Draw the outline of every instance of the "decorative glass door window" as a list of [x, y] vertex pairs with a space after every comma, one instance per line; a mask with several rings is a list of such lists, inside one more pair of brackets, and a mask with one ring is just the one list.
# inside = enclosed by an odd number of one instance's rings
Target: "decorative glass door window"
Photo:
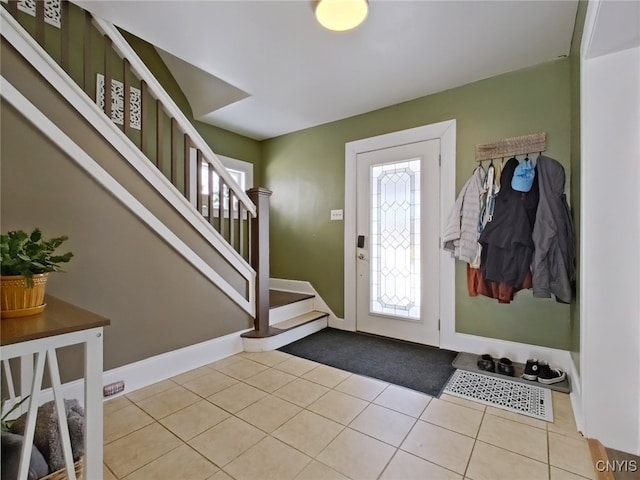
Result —
[[420, 208], [421, 162], [419, 158], [401, 161], [374, 165], [371, 168], [370, 263], [371, 293], [370, 298], [370, 313], [413, 320], [420, 320], [420, 280], [421, 276], [420, 265]]

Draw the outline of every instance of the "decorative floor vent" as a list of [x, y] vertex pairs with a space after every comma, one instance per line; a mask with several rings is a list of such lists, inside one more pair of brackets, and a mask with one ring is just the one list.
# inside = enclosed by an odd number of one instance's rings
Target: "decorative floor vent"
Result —
[[552, 393], [549, 389], [468, 371], [462, 370], [456, 370], [447, 384], [443, 392], [455, 396], [468, 399], [513, 412], [518, 413], [553, 423]]

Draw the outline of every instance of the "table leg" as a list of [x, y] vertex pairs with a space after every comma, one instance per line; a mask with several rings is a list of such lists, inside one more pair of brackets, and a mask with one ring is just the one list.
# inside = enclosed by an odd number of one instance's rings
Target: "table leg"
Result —
[[88, 336], [85, 346], [85, 439], [86, 448], [84, 470], [84, 478], [92, 480], [103, 480], [103, 408], [102, 387], [103, 365], [103, 328], [91, 330]]

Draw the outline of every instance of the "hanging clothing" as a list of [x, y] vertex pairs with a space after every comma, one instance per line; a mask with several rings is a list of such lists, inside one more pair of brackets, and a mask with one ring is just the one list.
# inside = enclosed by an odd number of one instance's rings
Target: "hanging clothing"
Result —
[[453, 257], [474, 265], [479, 265], [480, 255], [478, 240], [479, 233], [478, 228], [478, 220], [480, 212], [480, 203], [483, 192], [483, 186], [485, 174], [483, 168], [477, 167], [462, 188], [451, 211], [442, 237], [443, 249], [452, 253]]
[[467, 285], [469, 295], [473, 297], [480, 295], [495, 299], [502, 304], [508, 304], [514, 299], [515, 293], [522, 289], [528, 289], [532, 287], [532, 277], [530, 273], [527, 274], [523, 283], [519, 288], [510, 287], [504, 282], [498, 283], [485, 280], [480, 269], [473, 268], [467, 264]]
[[514, 172], [519, 163], [516, 158], [512, 158], [505, 165], [501, 175], [500, 190], [496, 197], [492, 221], [486, 225], [479, 238], [479, 242], [482, 248], [481, 259], [481, 271], [485, 281], [499, 284], [503, 283], [512, 288], [517, 289], [523, 288], [526, 278], [529, 273], [534, 249], [532, 234], [538, 202], [538, 185], [535, 177], [531, 190], [525, 193], [516, 191], [512, 188], [511, 183]]
[[532, 267], [533, 273], [533, 296], [539, 298], [550, 298], [553, 293], [558, 302], [570, 303], [572, 298], [572, 283], [575, 279], [575, 254], [573, 225], [570, 212], [564, 192], [565, 184], [565, 170], [559, 162], [551, 158], [541, 155], [536, 162], [536, 175], [538, 179], [540, 198], [533, 230], [533, 239], [535, 250]]

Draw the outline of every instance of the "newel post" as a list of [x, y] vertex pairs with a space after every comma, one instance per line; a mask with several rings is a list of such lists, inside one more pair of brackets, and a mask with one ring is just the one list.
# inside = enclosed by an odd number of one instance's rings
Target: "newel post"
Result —
[[268, 336], [269, 328], [269, 290], [270, 268], [269, 225], [269, 205], [272, 192], [265, 188], [252, 188], [247, 192], [252, 202], [256, 205], [257, 215], [251, 221], [251, 263], [256, 273], [256, 317], [254, 323], [255, 330], [252, 336]]

